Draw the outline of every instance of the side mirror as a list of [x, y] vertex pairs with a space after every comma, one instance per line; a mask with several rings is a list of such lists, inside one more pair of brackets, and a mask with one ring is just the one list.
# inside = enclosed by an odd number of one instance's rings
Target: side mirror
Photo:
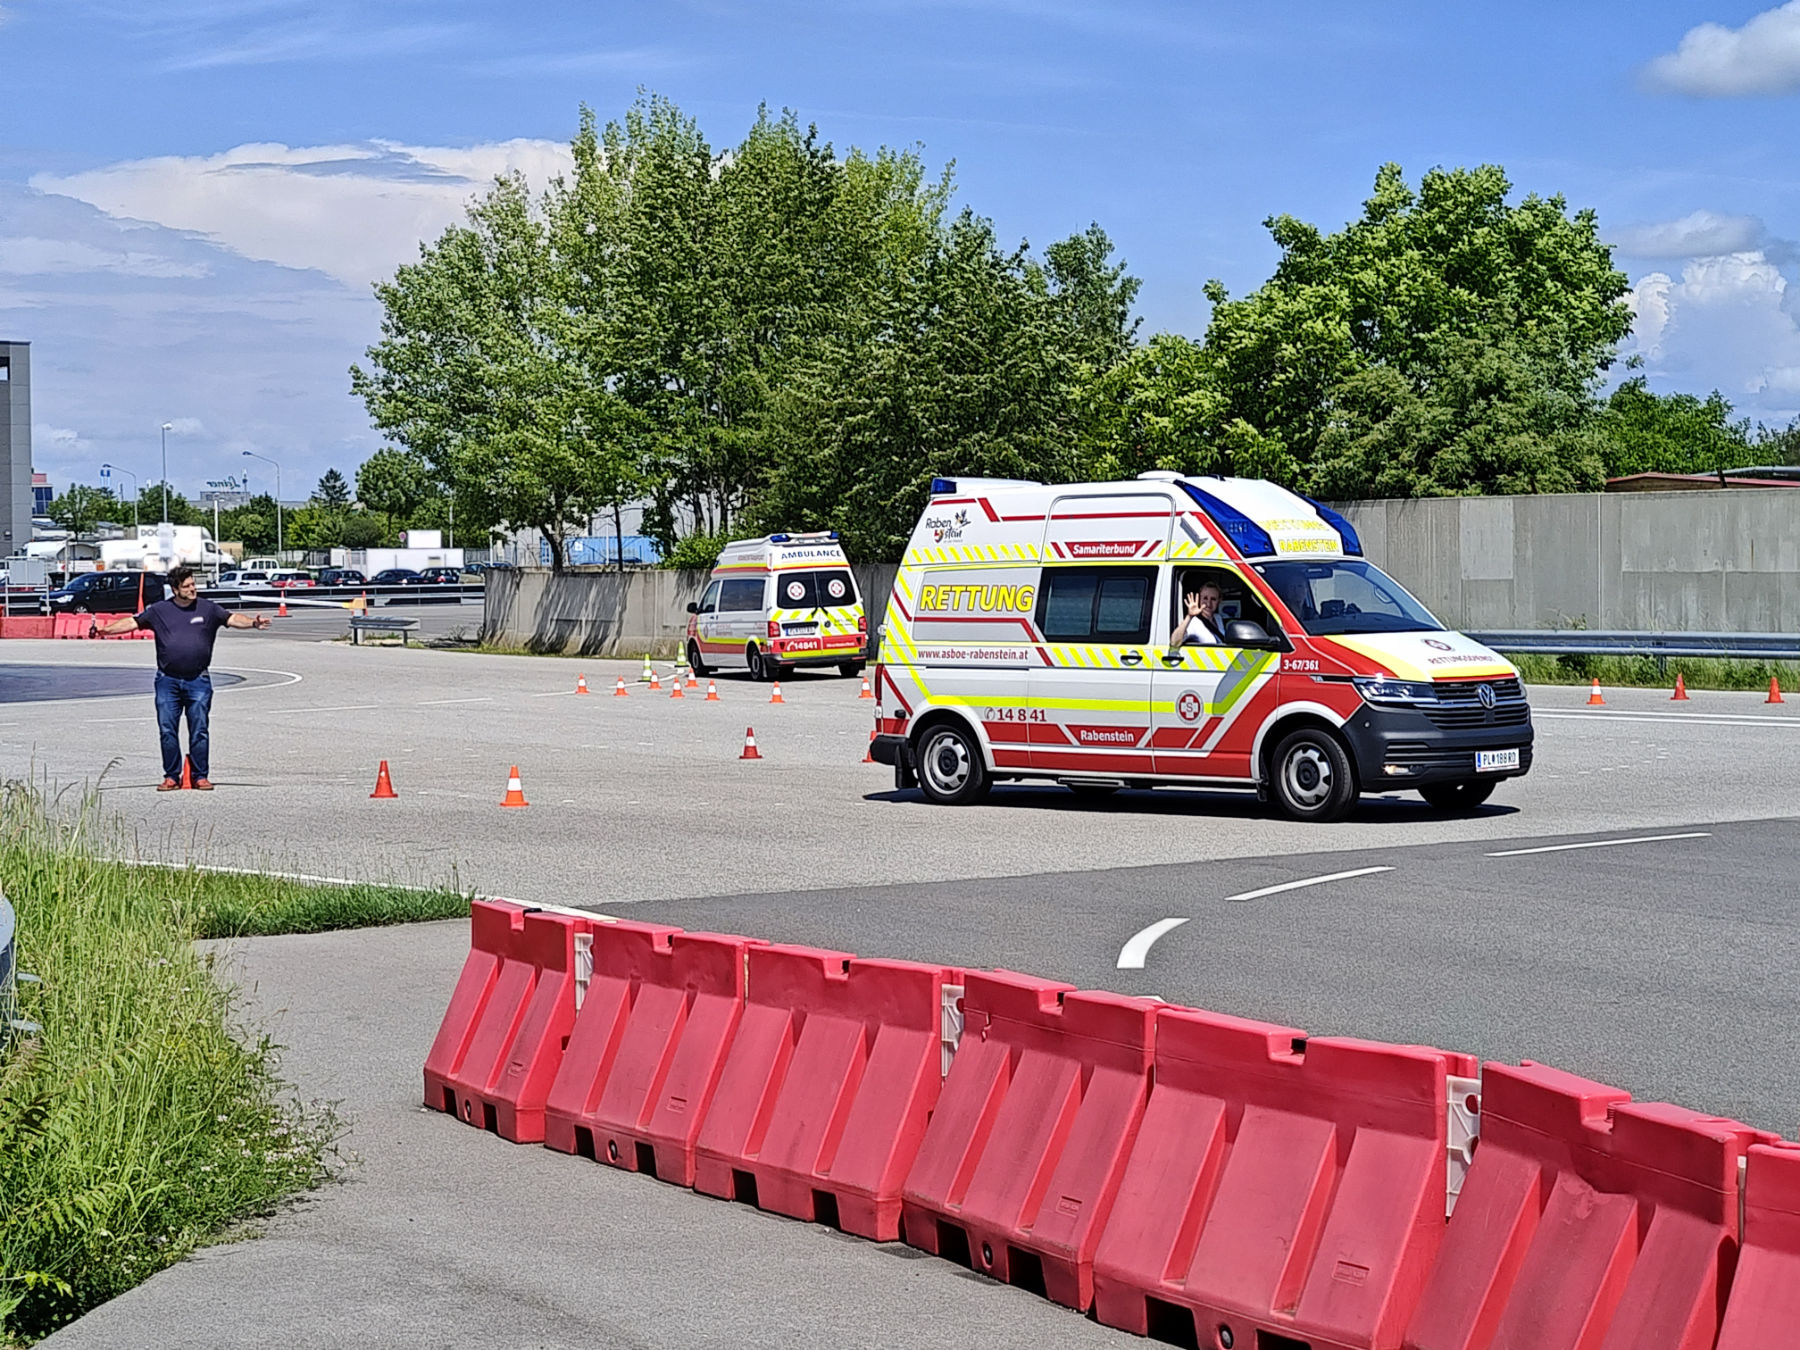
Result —
[[698, 614], [699, 610], [698, 602], [689, 601], [686, 606], [686, 612], [690, 614]]
[[1246, 649], [1279, 650], [1281, 646], [1280, 640], [1269, 635], [1260, 624], [1250, 620], [1239, 619], [1228, 622], [1225, 628], [1226, 645]]

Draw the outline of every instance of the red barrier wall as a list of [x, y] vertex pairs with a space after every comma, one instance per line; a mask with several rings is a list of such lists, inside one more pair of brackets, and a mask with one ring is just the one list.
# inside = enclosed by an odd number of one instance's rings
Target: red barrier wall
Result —
[[672, 928], [632, 923], [594, 925], [592, 977], [546, 1105], [546, 1146], [689, 1186], [694, 1184], [694, 1145], [715, 1091], [743, 1007], [747, 938], [682, 933]]
[[55, 615], [31, 616], [14, 615], [0, 618], [0, 638], [39, 639], [49, 639], [55, 636]]
[[1110, 1211], [1148, 1095], [1155, 1001], [1076, 991], [1066, 985], [1009, 972], [970, 972], [965, 976], [964, 1035], [904, 1194], [905, 1240], [911, 1245], [956, 1259], [996, 1278], [1037, 1290], [1066, 1305], [1084, 1310], [1092, 1300], [1093, 1255]]
[[940, 1089], [939, 1027], [945, 970], [906, 962], [857, 960], [844, 953], [789, 946], [751, 946], [748, 955], [747, 1002], [695, 1149], [695, 1188], [713, 1195], [755, 1201], [761, 1208], [803, 1219], [830, 1222], [832, 1207], [842, 1231], [884, 1241], [898, 1237], [901, 1191]]
[[1408, 1350], [1712, 1350], [1735, 1263], [1739, 1161], [1751, 1145], [1771, 1137], [1735, 1122], [1660, 1103], [1634, 1104], [1628, 1093], [1529, 1062], [1519, 1067], [1484, 1065], [1481, 1140], [1434, 1268], [1404, 1342]]
[[1157, 1012], [1154, 1088], [1094, 1263], [1097, 1320], [1132, 1332], [1182, 1335], [1186, 1322], [1199, 1345], [1221, 1344], [1221, 1328], [1239, 1345], [1254, 1345], [1267, 1333], [1303, 1340], [1314, 1350], [1393, 1350], [1423, 1286], [1445, 1227], [1446, 1074], [1473, 1075], [1471, 1057], [1351, 1040], [1306, 1038], [1293, 1028], [1166, 1006]]
[[568, 914], [540, 912], [497, 902], [475, 901], [472, 906], [471, 949], [424, 1067], [425, 1104], [520, 1143], [543, 1140], [545, 1100], [573, 1026], [575, 1015], [574, 937], [589, 930], [589, 922]]
[[1800, 1144], [1770, 1144], [1751, 1147], [1746, 1170], [1743, 1242], [1716, 1350], [1768, 1350], [1772, 1347], [1800, 1344]]

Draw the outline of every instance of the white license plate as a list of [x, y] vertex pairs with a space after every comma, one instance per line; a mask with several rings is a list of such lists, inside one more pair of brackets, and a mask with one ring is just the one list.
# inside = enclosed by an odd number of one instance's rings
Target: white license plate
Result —
[[1515, 749], [1476, 752], [1476, 772], [1490, 772], [1517, 769], [1520, 764], [1520, 750]]

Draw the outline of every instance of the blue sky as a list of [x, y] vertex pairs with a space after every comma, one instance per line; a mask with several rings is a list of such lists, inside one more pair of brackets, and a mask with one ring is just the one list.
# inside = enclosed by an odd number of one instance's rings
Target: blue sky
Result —
[[1723, 390], [1744, 415], [1783, 424], [1800, 412], [1800, 182], [1792, 151], [1800, 86], [1800, 8], [1710, 1], [1481, 6], [1436, 3], [1160, 3], [1155, 0], [682, 0], [494, 5], [463, 0], [0, 0], [0, 337], [34, 342], [34, 460], [58, 482], [95, 481], [103, 459], [155, 477], [159, 423], [171, 421], [170, 476], [182, 488], [251, 468], [257, 489], [272, 485], [245, 448], [280, 459], [286, 496], [302, 496], [328, 466], [348, 472], [378, 445], [344, 373], [378, 332], [369, 286], [447, 225], [496, 170], [518, 166], [538, 183], [560, 166], [580, 101], [615, 117], [642, 86], [673, 97], [722, 149], [741, 137], [760, 103], [793, 108], [837, 146], [919, 145], [933, 169], [954, 159], [960, 200], [1038, 248], [1098, 220], [1140, 278], [1144, 331], [1204, 332], [1207, 277], [1240, 294], [1266, 279], [1276, 257], [1260, 221], [1282, 211], [1334, 228], [1356, 214], [1380, 163], [1397, 160], [1414, 180], [1426, 167], [1502, 163], [1517, 188], [1594, 207], [1635, 287], [1637, 352], [1657, 389]]

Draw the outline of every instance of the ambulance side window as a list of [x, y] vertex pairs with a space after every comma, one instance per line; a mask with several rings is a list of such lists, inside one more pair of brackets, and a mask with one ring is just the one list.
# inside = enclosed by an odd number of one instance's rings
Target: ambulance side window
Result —
[[1085, 641], [1141, 645], [1149, 641], [1152, 601], [1157, 572], [1155, 567], [1044, 568], [1038, 622], [1048, 641]]
[[719, 580], [714, 580], [708, 587], [700, 604], [700, 613], [715, 613], [718, 607], [718, 601], [722, 584]]
[[761, 578], [749, 579], [739, 578], [724, 581], [720, 597], [720, 610], [727, 613], [760, 612], [763, 608], [763, 594], [764, 584]]

